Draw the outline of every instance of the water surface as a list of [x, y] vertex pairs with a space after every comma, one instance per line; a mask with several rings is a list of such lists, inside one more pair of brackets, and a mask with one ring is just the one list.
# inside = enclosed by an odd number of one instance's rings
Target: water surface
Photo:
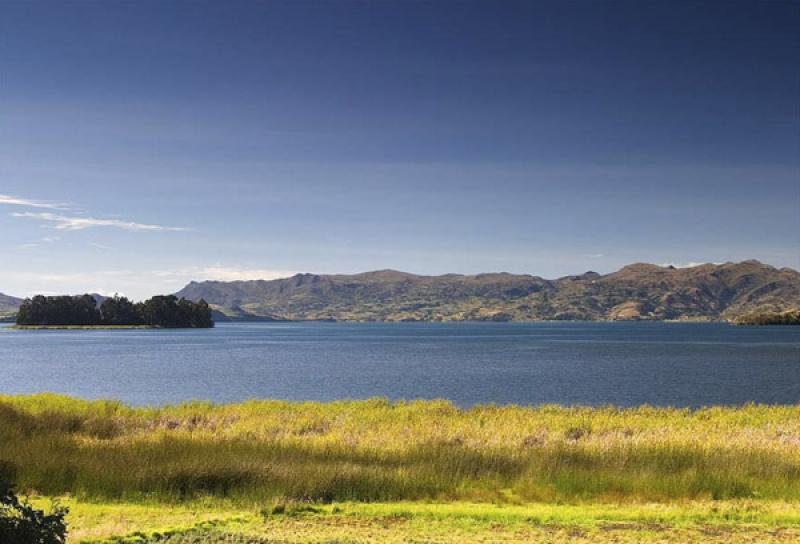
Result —
[[721, 324], [631, 323], [409, 323], [385, 324], [326, 323], [222, 323], [212, 330], [22, 331], [0, 329], [0, 392], [12, 394], [49, 391], [89, 398], [116, 398], [132, 404], [174, 403], [192, 398], [226, 402], [255, 398], [325, 400], [379, 396], [397, 398], [446, 398], [464, 406], [480, 403], [627, 405], [649, 404], [693, 407], [712, 404], [773, 403], [800, 403], [800, 327], [737, 327]]

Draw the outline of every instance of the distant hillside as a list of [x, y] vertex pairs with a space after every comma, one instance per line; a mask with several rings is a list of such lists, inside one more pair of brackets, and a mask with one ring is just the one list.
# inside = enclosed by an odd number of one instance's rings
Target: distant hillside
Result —
[[757, 311], [779, 311], [800, 307], [800, 273], [789, 268], [778, 269], [752, 260], [739, 263], [709, 264], [688, 268], [663, 267], [649, 264], [632, 264], [606, 276], [589, 272], [550, 281], [534, 276], [497, 273], [468, 276], [461, 275], [423, 276], [388, 270], [351, 275], [327, 275], [299, 274], [286, 279], [225, 282], [214, 281], [192, 282], [176, 294], [195, 301], [203, 298], [217, 311], [231, 319], [304, 320], [321, 319], [378, 321], [427, 320], [529, 320], [730, 319]]
[[22, 299], [10, 296], [0, 293], [0, 319], [16, 314], [18, 308], [22, 301]]
[[[23, 301], [23, 299], [6, 295], [0, 293], [0, 319], [8, 318], [16, 314], [20, 305]], [[96, 301], [98, 306], [108, 297], [95, 293], [90, 294]]]

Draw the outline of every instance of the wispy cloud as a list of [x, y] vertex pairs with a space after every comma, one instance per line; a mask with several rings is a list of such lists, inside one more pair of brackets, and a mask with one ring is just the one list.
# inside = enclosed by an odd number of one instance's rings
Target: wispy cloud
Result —
[[56, 283], [62, 283], [78, 281], [87, 281], [110, 278], [115, 279], [125, 279], [138, 276], [138, 273], [126, 270], [98, 270], [90, 272], [60, 273], [46, 273], [35, 275], [36, 279], [47, 282]]
[[293, 271], [257, 268], [247, 268], [231, 266], [226, 266], [218, 263], [210, 266], [198, 266], [161, 270], [152, 272], [153, 275], [166, 281], [176, 280], [183, 282], [191, 280], [202, 281], [207, 280], [230, 281], [259, 280], [268, 280], [289, 277], [297, 273]]
[[37, 208], [54, 209], [67, 209], [67, 204], [44, 201], [23, 198], [2, 194], [0, 194], [0, 204]]
[[147, 224], [129, 221], [114, 219], [103, 219], [88, 217], [79, 217], [56, 214], [48, 212], [18, 212], [11, 215], [15, 217], [34, 219], [54, 224], [54, 228], [61, 230], [82, 230], [92, 228], [101, 228], [105, 227], [114, 228], [131, 231], [185, 231], [189, 229], [181, 227], [173, 227], [154, 224]]
[[[185, 228], [143, 223], [118, 219], [106, 219], [68, 215], [62, 213], [44, 212], [16, 212], [11, 214], [13, 217], [33, 219], [53, 224], [54, 228], [61, 230], [81, 230], [100, 227], [115, 228], [130, 231], [183, 231], [190, 230]], [[70, 206], [61, 203], [24, 198], [8, 195], [0, 194], [0, 205], [10, 205], [24, 207], [55, 210], [70, 210]], [[47, 244], [58, 239], [57, 237], [42, 239]], [[36, 247], [28, 243], [27, 247]]]
[[152, 286], [160, 283], [166, 286], [176, 284], [182, 286], [192, 280], [214, 280], [227, 281], [257, 279], [274, 279], [292, 276], [295, 272], [266, 269], [252, 269], [216, 265], [212, 266], [194, 266], [181, 268], [154, 270], [136, 270], [116, 269], [96, 270], [89, 272], [49, 272], [34, 274], [30, 276], [39, 281], [52, 283], [93, 282], [109, 280], [113, 282]]
[[198, 280], [240, 281], [251, 280], [268, 280], [289, 277], [295, 274], [295, 272], [282, 270], [266, 269], [253, 269], [233, 267], [228, 267], [220, 265], [206, 267], [200, 268], [195, 275]]
[[52, 237], [45, 237], [41, 238], [38, 242], [32, 242], [21, 244], [19, 247], [27, 249], [35, 248], [39, 247], [43, 244], [52, 244], [60, 240], [62, 238], [58, 236], [54, 236]]
[[675, 268], [691, 268], [699, 266], [706, 264], [714, 264], [718, 265], [723, 263], [716, 262], [712, 263], [706, 262], [701, 262], [689, 261], [691, 262], [680, 263], [676, 263], [672, 262], [668, 263], [662, 263], [658, 266], [667, 267], [671, 266]]
[[16, 288], [15, 295], [80, 293], [93, 292], [104, 294], [119, 292], [140, 300], [158, 294], [163, 294], [176, 292], [192, 280], [200, 281], [207, 280], [229, 281], [259, 279], [268, 280], [292, 276], [295, 272], [260, 268], [247, 268], [216, 263], [208, 266], [190, 266], [178, 268], [151, 270], [110, 269], [86, 271], [57, 271], [25, 272], [0, 269], [0, 285], [16, 284], [25, 286]]
[[92, 247], [106, 251], [114, 251], [115, 249], [113, 247], [98, 243], [94, 242], [89, 242], [88, 245]]

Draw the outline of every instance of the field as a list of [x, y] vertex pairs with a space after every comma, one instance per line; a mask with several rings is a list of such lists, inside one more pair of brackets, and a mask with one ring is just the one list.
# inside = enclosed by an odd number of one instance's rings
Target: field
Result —
[[0, 397], [0, 469], [13, 474], [20, 490], [47, 504], [47, 497], [60, 497], [70, 508], [71, 542], [105, 541], [117, 537], [136, 541], [197, 542], [595, 542], [794, 542], [800, 540], [800, 406], [754, 406], [687, 410], [641, 407], [636, 409], [486, 406], [463, 410], [443, 401], [388, 402], [382, 399], [320, 403], [254, 401], [227, 406], [195, 402], [170, 407], [132, 408], [113, 401], [86, 401], [51, 395], [21, 397]]

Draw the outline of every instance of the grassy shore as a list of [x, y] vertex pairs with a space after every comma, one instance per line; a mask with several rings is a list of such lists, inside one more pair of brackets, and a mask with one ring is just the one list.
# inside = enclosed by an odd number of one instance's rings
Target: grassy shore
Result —
[[[68, 498], [61, 501], [69, 507], [70, 541], [88, 544], [135, 543], [206, 544], [212, 543], [351, 544], [423, 543], [458, 544], [477, 542], [528, 544], [533, 542], [585, 544], [594, 543], [620, 543], [684, 544], [691, 542], [729, 544], [733, 542], [794, 543], [800, 541], [800, 515], [795, 504], [748, 501], [697, 502], [673, 504], [589, 504], [567, 505], [543, 504], [509, 505], [505, 504], [400, 502], [396, 503], [338, 503], [321, 505], [293, 504], [246, 508], [215, 499], [168, 505], [153, 503], [86, 502]], [[36, 500], [39, 505], [47, 506], [47, 500]]]
[[[20, 490], [43, 496], [69, 496], [74, 505], [73, 533], [88, 538], [112, 536], [89, 530], [108, 516], [118, 520], [120, 534], [177, 526], [191, 538], [195, 532], [262, 535], [305, 534], [305, 540], [280, 537], [286, 542], [382, 542], [359, 536], [387, 524], [398, 527], [395, 537], [442, 542], [457, 541], [424, 534], [423, 527], [438, 527], [444, 536], [465, 525], [512, 542], [515, 534], [555, 541], [567, 539], [572, 528], [597, 542], [613, 523], [638, 535], [652, 531], [654, 541], [687, 541], [686, 531], [751, 531], [763, 542], [770, 531], [800, 538], [800, 406], [752, 406], [688, 410], [641, 407], [636, 409], [485, 406], [462, 410], [445, 401], [388, 402], [381, 399], [319, 403], [256, 401], [224, 406], [196, 402], [167, 407], [133, 408], [111, 401], [91, 402], [51, 395], [0, 397], [0, 468], [14, 473]], [[126, 511], [163, 513], [164, 520], [129, 524]], [[169, 521], [170, 512], [192, 511], [191, 519]], [[341, 540], [322, 540], [327, 526]], [[215, 519], [213, 528], [192, 526]]]

